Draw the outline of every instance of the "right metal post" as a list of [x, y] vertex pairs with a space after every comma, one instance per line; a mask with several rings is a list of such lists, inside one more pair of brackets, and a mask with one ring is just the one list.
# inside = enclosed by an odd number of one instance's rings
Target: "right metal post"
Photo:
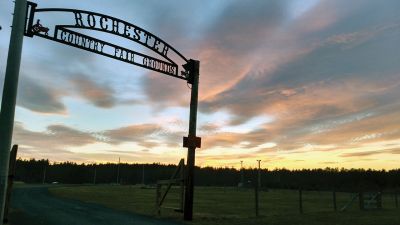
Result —
[[193, 209], [194, 187], [194, 173], [195, 165], [196, 133], [197, 118], [198, 98], [199, 72], [200, 62], [192, 59], [188, 62], [192, 64], [192, 71], [189, 70], [192, 81], [190, 107], [189, 129], [188, 140], [188, 148], [187, 161], [185, 193], [184, 208], [184, 220], [189, 221], [193, 220]]

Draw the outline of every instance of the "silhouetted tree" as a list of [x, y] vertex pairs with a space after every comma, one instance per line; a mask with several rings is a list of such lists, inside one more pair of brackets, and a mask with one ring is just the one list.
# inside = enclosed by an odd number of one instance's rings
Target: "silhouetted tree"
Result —
[[[297, 189], [300, 185], [304, 190], [327, 190], [333, 189], [347, 191], [355, 191], [361, 188], [365, 190], [370, 189], [376, 190], [392, 188], [396, 188], [400, 186], [400, 169], [387, 171], [383, 170], [345, 169], [330, 168], [318, 169], [289, 170], [284, 168], [272, 170], [263, 169], [261, 172], [261, 187]], [[24, 160], [18, 159], [16, 166], [16, 180], [22, 181], [28, 183], [42, 183], [44, 168], [46, 168], [46, 183], [54, 182], [74, 184], [92, 183], [96, 167], [96, 183], [115, 183], [117, 174], [117, 164], [108, 163], [106, 164], [79, 164], [72, 162], [52, 163], [51, 165], [48, 160], [34, 160], [36, 159]], [[142, 172], [144, 166], [146, 184], [154, 184], [158, 180], [165, 179], [169, 179], [176, 168], [176, 165], [150, 164], [130, 164], [124, 163], [120, 165], [120, 184], [135, 184], [142, 183]], [[205, 167], [203, 168], [195, 167], [195, 184], [201, 186], [236, 186], [240, 180], [240, 171], [232, 168], [212, 167]], [[244, 169], [245, 182], [250, 182], [255, 176], [257, 169]]]

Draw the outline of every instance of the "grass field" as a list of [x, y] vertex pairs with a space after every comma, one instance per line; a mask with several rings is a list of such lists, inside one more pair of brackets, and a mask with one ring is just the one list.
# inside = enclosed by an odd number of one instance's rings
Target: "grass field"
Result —
[[[290, 190], [272, 190], [260, 192], [260, 216], [255, 218], [254, 203], [254, 190], [248, 189], [205, 187], [195, 187], [194, 219], [193, 224], [200, 225], [243, 225], [260, 224], [283, 225], [394, 225], [400, 225], [400, 209], [395, 208], [394, 196], [384, 195], [382, 201], [383, 209], [376, 211], [359, 211], [357, 199], [346, 212], [333, 212], [332, 192], [303, 191], [303, 214], [299, 213], [298, 191]], [[49, 189], [52, 194], [60, 197], [76, 199], [87, 202], [97, 203], [120, 210], [133, 212], [146, 215], [156, 216], [155, 205], [155, 189], [144, 189], [134, 186], [107, 186], [99, 185], [96, 186], [58, 187]], [[161, 218], [170, 219], [181, 221], [182, 214], [164, 208], [161, 212]], [[337, 193], [337, 205], [339, 209], [351, 200], [353, 194], [347, 193]], [[174, 189], [165, 201], [167, 206], [178, 206], [178, 190]]]

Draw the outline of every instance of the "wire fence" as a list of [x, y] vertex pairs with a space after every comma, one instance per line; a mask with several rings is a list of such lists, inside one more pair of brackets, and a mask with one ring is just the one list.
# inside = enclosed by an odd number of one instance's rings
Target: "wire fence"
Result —
[[[360, 192], [321, 191], [294, 189], [266, 189], [261, 188], [258, 194], [258, 210], [260, 216], [291, 214], [310, 214], [328, 212], [355, 212], [376, 210], [394, 210], [398, 209], [398, 195], [396, 191], [376, 192], [364, 192], [360, 196]], [[251, 188], [221, 187], [196, 187], [195, 192], [195, 212], [201, 215], [205, 215], [215, 217], [247, 217], [256, 215], [256, 210], [255, 191]], [[179, 194], [179, 188], [173, 188], [165, 203], [176, 207]], [[364, 202], [359, 199], [362, 198]]]

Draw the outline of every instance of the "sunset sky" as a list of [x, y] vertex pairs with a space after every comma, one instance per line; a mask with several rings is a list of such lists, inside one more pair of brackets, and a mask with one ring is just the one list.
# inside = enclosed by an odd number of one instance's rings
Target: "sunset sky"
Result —
[[[200, 60], [200, 76], [198, 136], [202, 136], [202, 149], [197, 149], [196, 166], [239, 167], [242, 159], [245, 167], [256, 167], [256, 159], [262, 159], [262, 168], [320, 168], [331, 167], [389, 169], [400, 167], [400, 0], [377, 0], [213, 0], [201, 1], [167, 0], [139, 0], [91, 1], [35, 0], [40, 8], [74, 8], [98, 12], [125, 20], [155, 34], [174, 47], [188, 58]], [[53, 161], [100, 162], [116, 162], [120, 156], [122, 162], [144, 162], [177, 163], [188, 152], [182, 146], [182, 137], [187, 135], [188, 127], [190, 90], [185, 81], [154, 72], [109, 58], [38, 37], [25, 37], [23, 49], [13, 142], [20, 145], [19, 156], [23, 158], [47, 158]], [[12, 17], [13, 5], [11, 0], [0, 3], [0, 88], [2, 94]], [[97, 38], [129, 48], [151, 54], [136, 44], [108, 34], [91, 32]], [[74, 19], [72, 13], [59, 13], [40, 20], [52, 30], [58, 21]]]

